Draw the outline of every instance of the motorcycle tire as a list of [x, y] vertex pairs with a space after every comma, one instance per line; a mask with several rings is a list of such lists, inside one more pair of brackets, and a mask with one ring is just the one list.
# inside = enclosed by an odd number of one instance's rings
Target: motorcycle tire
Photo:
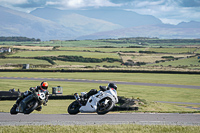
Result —
[[18, 105], [14, 104], [10, 111], [11, 116], [12, 115], [15, 115], [19, 113], [16, 111], [17, 106]]
[[[26, 104], [26, 107], [24, 108], [24, 114], [29, 114], [32, 112], [38, 107], [38, 102], [34, 99], [28, 102], [28, 103]], [[30, 104], [30, 105], [29, 104]], [[29, 106], [30, 106], [30, 107]]]
[[[100, 101], [98, 106], [97, 107], [97, 114], [99, 115], [103, 115], [109, 112], [109, 111], [113, 109], [114, 105], [114, 104], [110, 98], [106, 98]], [[106, 104], [102, 104], [106, 99], [109, 100], [107, 104], [105, 105]]]
[[75, 101], [71, 103], [68, 107], [68, 113], [72, 115], [75, 115], [79, 113], [80, 111], [79, 112], [80, 107], [81, 107], [77, 101]]

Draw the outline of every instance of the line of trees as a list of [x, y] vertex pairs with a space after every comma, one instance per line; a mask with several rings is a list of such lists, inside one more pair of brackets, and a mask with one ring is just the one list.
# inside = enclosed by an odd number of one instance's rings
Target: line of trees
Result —
[[96, 63], [100, 63], [106, 61], [111, 63], [116, 62], [122, 62], [122, 60], [121, 59], [109, 58], [100, 58], [102, 59], [96, 58], [85, 58], [81, 56], [69, 56], [61, 55], [57, 57], [54, 57], [51, 59], [56, 60], [68, 61], [75, 62], [85, 62]]
[[22, 37], [0, 37], [0, 41], [13, 41], [20, 42], [31, 41], [35, 41], [33, 42], [37, 41], [38, 42], [42, 40], [33, 38]]
[[112, 39], [98, 40], [102, 42], [113, 43], [118, 43], [116, 44], [125, 43], [133, 43], [137, 44], [144, 45], [155, 43], [155, 44], [158, 43], [200, 43], [200, 39], [165, 39], [153, 38], [137, 37], [135, 38], [126, 38]]
[[53, 61], [56, 60], [64, 61], [75, 62], [79, 62], [94, 63], [100, 63], [106, 61], [111, 63], [116, 62], [121, 62], [122, 64], [122, 60], [121, 59], [109, 58], [100, 58], [102, 59], [94, 58], [85, 58], [81, 56], [69, 56], [61, 55], [57, 57], [53, 56], [47, 57], [33, 57], [36, 59], [45, 60], [52, 64], [52, 65], [57, 64]]

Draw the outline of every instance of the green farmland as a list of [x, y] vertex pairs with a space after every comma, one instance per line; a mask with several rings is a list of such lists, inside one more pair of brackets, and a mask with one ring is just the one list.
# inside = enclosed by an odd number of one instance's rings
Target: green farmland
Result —
[[21, 69], [23, 64], [30, 64], [30, 69], [50, 69], [54, 70], [65, 69], [82, 69], [80, 70], [89, 69], [95, 69], [99, 70], [103, 69], [110, 70], [108, 69], [125, 70], [144, 70], [153, 71], [157, 70], [166, 71], [200, 71], [200, 56], [199, 58], [200, 41], [197, 39], [168, 39], [146, 38], [122, 38], [120, 39], [92, 40], [70, 40], [62, 41], [56, 40], [41, 42], [0, 42], [0, 47], [10, 47], [13, 51], [10, 53], [0, 53], [0, 61], [1, 59], [0, 68], [3, 69]]

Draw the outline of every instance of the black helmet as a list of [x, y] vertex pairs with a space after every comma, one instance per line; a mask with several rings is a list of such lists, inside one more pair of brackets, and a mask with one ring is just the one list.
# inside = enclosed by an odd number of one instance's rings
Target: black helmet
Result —
[[109, 83], [108, 86], [108, 88], [115, 88], [113, 89], [117, 90], [117, 85], [113, 83]]

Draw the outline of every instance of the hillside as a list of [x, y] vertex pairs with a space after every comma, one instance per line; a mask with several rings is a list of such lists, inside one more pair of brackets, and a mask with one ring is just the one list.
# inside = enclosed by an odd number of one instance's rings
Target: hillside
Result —
[[122, 29], [105, 32], [101, 32], [77, 38], [78, 39], [93, 39], [112, 38], [133, 37], [156, 37], [164, 39], [186, 39], [190, 38], [193, 39], [200, 38], [200, 22], [196, 22], [192, 21], [194, 22], [182, 23], [181, 23], [177, 25], [162, 24], [160, 25], [152, 25], [140, 26], [128, 28], [124, 28]]
[[[135, 12], [129, 11], [127, 11], [123, 9], [119, 9], [115, 7], [111, 8], [112, 7], [106, 8], [107, 7], [103, 7], [99, 8], [93, 8], [81, 10], [60, 10], [52, 8], [39, 8], [31, 12], [30, 14], [46, 19], [54, 21], [59, 23], [58, 19], [59, 20], [63, 21], [62, 20], [66, 18], [62, 18], [73, 14], [77, 14], [86, 17], [88, 21], [92, 21], [90, 20], [95, 19], [100, 20], [105, 22], [109, 22], [113, 24], [119, 25], [122, 27], [131, 27], [143, 25], [162, 24], [162, 23], [159, 19], [154, 17], [155, 16], [147, 15], [142, 15]], [[79, 24], [82, 25], [81, 23], [85, 21], [85, 19], [83, 19], [79, 21]], [[72, 17], [67, 20], [69, 20], [71, 21], [75, 19]], [[79, 26], [78, 24], [77, 22], [77, 26]], [[94, 25], [95, 27], [95, 22]]]
[[1, 18], [0, 25], [0, 36], [23, 36], [33, 38], [39, 38], [43, 40], [54, 39], [70, 39], [74, 37], [76, 33], [71, 28], [67, 28], [52, 21], [43, 19], [32, 15], [30, 14], [25, 13], [13, 10], [0, 6], [0, 14]]

